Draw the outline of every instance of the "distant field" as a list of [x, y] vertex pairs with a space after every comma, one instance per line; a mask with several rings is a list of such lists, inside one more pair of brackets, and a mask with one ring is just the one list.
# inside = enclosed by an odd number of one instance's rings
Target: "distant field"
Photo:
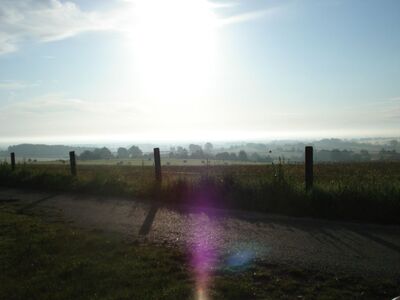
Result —
[[385, 162], [318, 164], [314, 166], [315, 188], [307, 194], [304, 189], [304, 166], [299, 164], [256, 164], [250, 165], [233, 163], [229, 165], [217, 164], [204, 164], [199, 160], [173, 165], [164, 159], [162, 168], [163, 180], [160, 190], [156, 186], [152, 161], [146, 161], [142, 166], [142, 160], [128, 160], [122, 164], [117, 165], [118, 160], [77, 162], [77, 178], [70, 175], [68, 162], [63, 163], [59, 162], [18, 164], [16, 170], [12, 172], [9, 165], [4, 164], [0, 166], [0, 185], [10, 186], [117, 195], [138, 197], [146, 199], [161, 197], [164, 202], [180, 204], [204, 204], [200, 198], [207, 198], [206, 205], [227, 208], [233, 208], [278, 213], [289, 215], [391, 223], [400, 223], [400, 162]]
[[[238, 180], [249, 180], [272, 179], [277, 178], [279, 172], [282, 179], [293, 184], [302, 184], [304, 180], [304, 164], [273, 164], [210, 160], [208, 166], [206, 160], [188, 159], [185, 164], [183, 160], [171, 159], [162, 159], [162, 169], [164, 177], [167, 181], [181, 178], [192, 179], [207, 175], [219, 177], [229, 175]], [[381, 184], [400, 184], [400, 162], [370, 162], [366, 163], [326, 163], [314, 165], [314, 180], [316, 185], [333, 186], [358, 182]], [[110, 175], [116, 176], [123, 181], [132, 183], [140, 178], [152, 181], [154, 177], [154, 164], [152, 160], [131, 159], [123, 160], [105, 160], [77, 161], [79, 177], [88, 177]], [[24, 163], [17, 164], [17, 169], [69, 175], [70, 171], [69, 161], [52, 161]]]
[[[268, 164], [248, 161], [241, 161], [219, 160], [211, 159], [207, 161], [206, 159], [177, 159], [162, 157], [162, 165], [183, 166], [206, 166], [207, 164], [210, 166], [219, 165], [217, 166], [226, 165], [257, 165]], [[91, 160], [78, 160], [79, 164], [84, 165], [117, 165], [140, 166], [153, 166], [154, 162], [153, 159], [133, 159], [113, 159]], [[20, 160], [16, 161], [19, 163], [34, 164], [68, 164], [70, 159], [40, 158], [42, 159]], [[6, 161], [10, 160], [7, 157]]]

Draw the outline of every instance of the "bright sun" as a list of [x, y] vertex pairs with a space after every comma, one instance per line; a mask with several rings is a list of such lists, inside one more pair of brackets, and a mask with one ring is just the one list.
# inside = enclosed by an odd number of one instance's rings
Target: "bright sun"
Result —
[[136, 0], [133, 5], [132, 30], [136, 59], [136, 66], [141, 84], [142, 91], [147, 98], [160, 101], [168, 101], [168, 103], [178, 104], [194, 94], [199, 97], [204, 97], [207, 90], [212, 85], [215, 68], [217, 50], [216, 39], [216, 28], [217, 18], [210, 3], [206, 0]]

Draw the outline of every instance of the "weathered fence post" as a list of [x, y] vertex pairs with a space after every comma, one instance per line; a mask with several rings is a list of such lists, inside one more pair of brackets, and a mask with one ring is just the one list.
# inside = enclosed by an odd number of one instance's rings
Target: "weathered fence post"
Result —
[[15, 153], [13, 152], [11, 153], [10, 154], [11, 162], [11, 166], [12, 170], [15, 170]]
[[74, 151], [70, 151], [69, 154], [70, 159], [70, 163], [71, 175], [76, 176], [77, 172], [76, 171], [76, 160], [75, 153]]
[[313, 147], [311, 146], [306, 146], [305, 149], [305, 187], [308, 192], [313, 186]]
[[161, 167], [160, 151], [159, 148], [155, 148], [153, 149], [154, 153], [155, 171], [155, 177], [157, 182], [161, 183], [162, 180]]

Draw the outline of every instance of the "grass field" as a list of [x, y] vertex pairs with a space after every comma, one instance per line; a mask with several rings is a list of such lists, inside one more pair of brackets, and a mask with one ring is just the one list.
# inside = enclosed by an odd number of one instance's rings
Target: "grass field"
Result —
[[5, 203], [0, 202], [0, 299], [16, 300], [35, 299], [159, 299], [195, 299], [199, 300], [224, 299], [357, 299], [390, 299], [400, 293], [396, 280], [378, 278], [354, 277], [343, 274], [334, 274], [303, 270], [260, 262], [253, 262], [240, 267], [226, 267], [222, 264], [210, 273], [207, 289], [200, 291], [193, 267], [188, 263], [189, 259], [185, 253], [142, 242], [126, 240], [115, 234], [82, 230], [65, 223], [59, 216], [50, 216], [48, 212], [32, 211], [28, 214], [17, 213], [19, 204]]
[[[162, 157], [162, 166], [207, 166], [205, 165], [213, 166], [238, 165], [261, 165], [266, 163], [246, 161], [238, 161], [210, 159], [207, 162], [207, 159], [181, 159]], [[80, 160], [78, 164], [85, 165], [116, 165], [139, 166], [153, 166], [154, 164], [153, 159], [143, 158], [145, 159], [137, 159], [133, 158], [125, 159], [119, 159], [114, 158], [110, 159], [90, 160]], [[42, 158], [43, 159], [33, 160], [20, 159], [16, 161], [21, 164], [26, 163], [32, 164], [61, 165], [66, 165], [70, 162], [68, 158], [64, 159]], [[9, 163], [9, 157], [3, 159]]]
[[61, 191], [95, 193], [152, 199], [159, 197], [166, 203], [202, 205], [206, 204], [215, 207], [245, 209], [290, 215], [387, 223], [400, 223], [400, 162], [382, 162], [337, 164], [316, 164], [314, 168], [315, 185], [312, 191], [307, 193], [304, 189], [304, 165], [285, 164], [263, 165], [217, 165], [213, 166], [163, 165], [163, 182], [159, 190], [154, 179], [154, 170], [152, 166], [86, 164], [78, 163], [78, 174], [76, 178], [69, 174], [69, 166], [65, 164], [18, 164], [16, 170], [12, 171], [9, 165], [5, 164], [0, 165], [0, 185], [54, 190]]

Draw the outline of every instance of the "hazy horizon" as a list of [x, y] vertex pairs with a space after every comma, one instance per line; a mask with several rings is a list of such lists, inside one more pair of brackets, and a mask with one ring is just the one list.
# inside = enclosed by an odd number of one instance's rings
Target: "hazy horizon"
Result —
[[335, 137], [293, 138], [247, 139], [215, 140], [199, 139], [177, 140], [143, 140], [125, 139], [117, 140], [103, 139], [95, 140], [97, 139], [87, 140], [45, 140], [41, 139], [27, 140], [19, 140], [4, 142], [0, 140], [0, 150], [14, 145], [27, 144], [31, 144], [36, 145], [40, 144], [49, 145], [58, 145], [90, 147], [109, 147], [113, 148], [120, 147], [126, 147], [132, 145], [158, 147], [182, 146], [182, 145], [186, 146], [193, 143], [196, 144], [203, 145], [210, 142], [217, 146], [241, 145], [247, 143], [274, 144], [284, 144], [307, 143], [311, 144], [315, 142], [338, 139], [338, 140], [358, 143], [377, 144], [388, 142], [392, 140], [396, 140], [400, 142], [400, 137], [394, 136], [373, 136], [369, 137], [351, 137], [347, 138]]

